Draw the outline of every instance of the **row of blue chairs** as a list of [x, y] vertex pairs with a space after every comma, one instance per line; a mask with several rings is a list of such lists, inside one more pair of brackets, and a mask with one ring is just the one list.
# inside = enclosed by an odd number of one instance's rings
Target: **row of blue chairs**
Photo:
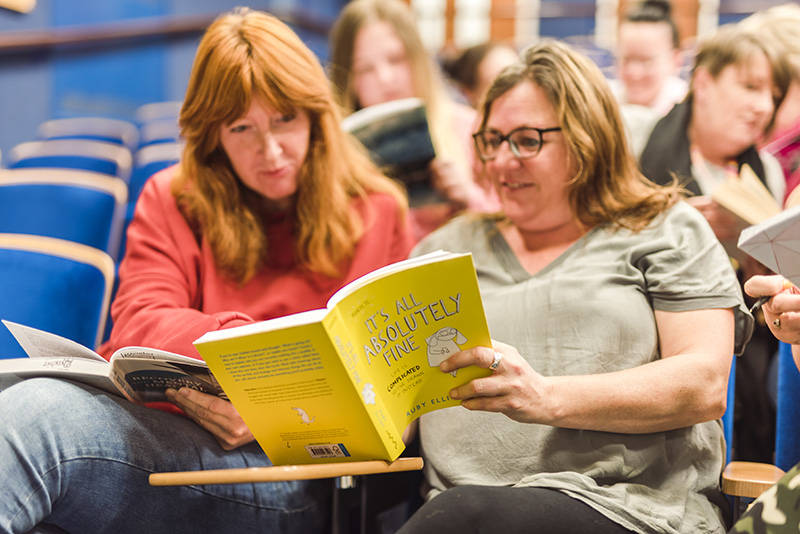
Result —
[[[0, 318], [28, 325], [61, 335], [94, 349], [109, 334], [109, 309], [116, 281], [116, 267], [124, 252], [124, 232], [132, 217], [136, 200], [146, 180], [156, 172], [178, 161], [183, 147], [177, 134], [177, 115], [180, 103], [166, 102], [144, 106], [137, 111], [136, 123], [98, 118], [60, 119], [44, 123], [39, 127], [36, 140], [17, 145], [6, 154], [0, 172]], [[0, 327], [0, 358], [25, 357], [24, 353], [5, 328]]]
[[[121, 247], [123, 231], [132, 216], [135, 203], [147, 179], [160, 170], [178, 161], [182, 150], [181, 142], [162, 143], [141, 148], [133, 156], [126, 147], [95, 140], [77, 139], [61, 139], [21, 143], [12, 149], [0, 176], [0, 190], [4, 191], [0, 204], [11, 209], [0, 213], [0, 232], [34, 233], [75, 240], [108, 252], [117, 261], [124, 251]], [[78, 226], [95, 226], [99, 224], [97, 210], [114, 216], [103, 225], [114, 233], [101, 240], [84, 241], [82, 233], [76, 236], [72, 231]], [[113, 199], [114, 203], [125, 206], [119, 211], [110, 211], [102, 208]], [[68, 220], [66, 226], [53, 224], [60, 216]], [[78, 203], [72, 200], [77, 195], [82, 201]], [[99, 201], [105, 195], [106, 201]]]
[[134, 121], [130, 121], [103, 117], [77, 117], [53, 119], [38, 125], [36, 137], [41, 140], [56, 139], [88, 139], [106, 142], [123, 146], [133, 152], [148, 145], [179, 140], [178, 117], [181, 105], [180, 100], [144, 104], [136, 110]]

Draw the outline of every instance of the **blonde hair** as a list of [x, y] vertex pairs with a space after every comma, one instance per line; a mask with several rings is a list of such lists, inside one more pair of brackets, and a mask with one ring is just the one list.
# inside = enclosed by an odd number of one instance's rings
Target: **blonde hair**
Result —
[[776, 90], [773, 99], [774, 108], [770, 122], [765, 131], [768, 135], [774, 125], [775, 116], [787, 92], [791, 79], [790, 67], [777, 41], [765, 32], [756, 32], [739, 25], [725, 25], [699, 43], [695, 59], [687, 100], [691, 101], [694, 95], [694, 80], [698, 69], [705, 69], [715, 80], [725, 68], [732, 65], [745, 66], [756, 54], [763, 53], [769, 64], [773, 84]]
[[570, 155], [577, 163], [577, 171], [571, 182], [569, 200], [579, 222], [586, 226], [608, 224], [636, 231], [640, 230], [680, 199], [679, 188], [675, 183], [667, 187], [657, 186], [641, 174], [629, 149], [618, 106], [601, 72], [592, 61], [559, 41], [545, 40], [522, 51], [522, 64], [508, 66], [488, 89], [481, 110], [481, 129], [485, 128], [494, 102], [504, 94], [521, 83], [531, 82], [543, 90], [554, 110], [570, 151]]
[[398, 0], [351, 0], [341, 11], [331, 31], [330, 38], [330, 77], [343, 113], [349, 114], [361, 108], [354, 85], [352, 71], [356, 36], [361, 30], [373, 22], [381, 21], [392, 27], [404, 46], [409, 63], [416, 96], [425, 102], [433, 144], [437, 155], [450, 159], [471, 175], [470, 166], [466, 164], [467, 155], [454, 131], [454, 125], [452, 117], [454, 103], [447, 94], [441, 73], [424, 45], [417, 29], [416, 22], [408, 6]]
[[243, 284], [253, 277], [270, 253], [264, 226], [260, 195], [246, 187], [236, 175], [220, 143], [220, 128], [243, 116], [257, 97], [283, 114], [303, 109], [311, 120], [308, 152], [299, 172], [295, 208], [295, 255], [300, 267], [330, 276], [336, 276], [341, 262], [351, 257], [368, 221], [361, 220], [351, 209], [351, 200], [374, 191], [393, 195], [403, 212], [408, 204], [401, 189], [377, 170], [361, 147], [340, 129], [341, 116], [335, 103], [325, 74], [317, 59], [290, 28], [271, 15], [247, 9], [238, 9], [220, 17], [208, 28], [197, 50], [179, 121], [186, 144], [180, 167], [172, 188], [184, 215], [209, 243], [218, 269], [235, 282]]
[[794, 4], [782, 4], [754, 13], [739, 23], [747, 30], [766, 34], [775, 39], [782, 48], [791, 67], [793, 78], [800, 83], [800, 5]]

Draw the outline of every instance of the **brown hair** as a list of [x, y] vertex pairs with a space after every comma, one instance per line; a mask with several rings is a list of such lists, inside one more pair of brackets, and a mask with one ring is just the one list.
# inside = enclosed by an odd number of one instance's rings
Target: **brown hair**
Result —
[[778, 43], [765, 32], [755, 32], [738, 25], [727, 25], [721, 27], [711, 35], [700, 42], [695, 59], [687, 101], [693, 98], [694, 92], [693, 87], [694, 77], [698, 69], [705, 69], [715, 80], [725, 68], [732, 65], [739, 66], [745, 66], [757, 53], [763, 53], [769, 64], [775, 91], [773, 98], [774, 109], [770, 122], [766, 129], [766, 133], [770, 132], [774, 124], [775, 116], [787, 92], [791, 79], [791, 73], [789, 65]]
[[179, 121], [186, 144], [180, 168], [173, 183], [173, 191], [186, 217], [208, 240], [218, 269], [235, 282], [243, 284], [256, 273], [269, 253], [260, 206], [261, 197], [238, 180], [220, 143], [220, 129], [244, 115], [255, 98], [261, 98], [282, 114], [303, 109], [310, 117], [310, 135], [308, 152], [299, 172], [296, 204], [295, 253], [299, 266], [334, 277], [341, 262], [351, 256], [366, 224], [350, 208], [351, 199], [375, 192], [392, 194], [403, 209], [408, 205], [401, 189], [377, 170], [361, 147], [340, 130], [340, 115], [323, 70], [317, 59], [290, 28], [271, 15], [247, 9], [238, 9], [220, 17], [208, 28], [197, 50]]
[[666, 187], [659, 186], [646, 179], [639, 171], [626, 141], [626, 135], [617, 104], [601, 72], [592, 61], [563, 43], [551, 40], [545, 40], [522, 51], [522, 64], [509, 66], [501, 73], [488, 90], [481, 109], [481, 129], [485, 128], [495, 100], [522, 82], [531, 82], [543, 90], [554, 109], [572, 157], [577, 163], [577, 171], [572, 180], [569, 195], [570, 203], [579, 222], [587, 226], [609, 224], [637, 231], [645, 227], [655, 218], [680, 199], [679, 190], [676, 184]]
[[792, 74], [795, 80], [800, 82], [800, 5], [794, 4], [783, 4], [757, 12], [743, 20], [741, 24], [747, 30], [763, 33], [772, 37], [783, 49], [792, 70]]

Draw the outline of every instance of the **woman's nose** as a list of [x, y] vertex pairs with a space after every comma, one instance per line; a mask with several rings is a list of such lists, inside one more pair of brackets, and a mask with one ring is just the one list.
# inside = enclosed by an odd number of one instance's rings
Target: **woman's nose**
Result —
[[272, 158], [280, 156], [282, 152], [282, 148], [276, 137], [270, 132], [265, 132], [262, 137], [262, 150], [266, 158]]
[[379, 83], [383, 86], [387, 86], [394, 82], [395, 77], [394, 75], [394, 71], [391, 65], [387, 63], [380, 63], [376, 68], [376, 76]]
[[508, 166], [519, 165], [519, 159], [514, 154], [511, 149], [510, 142], [507, 140], [501, 144], [498, 149], [495, 157], [492, 161], [496, 166], [504, 168]]
[[760, 91], [754, 103], [754, 109], [761, 114], [768, 115], [772, 114], [774, 110], [774, 103], [773, 96], [771, 91]]

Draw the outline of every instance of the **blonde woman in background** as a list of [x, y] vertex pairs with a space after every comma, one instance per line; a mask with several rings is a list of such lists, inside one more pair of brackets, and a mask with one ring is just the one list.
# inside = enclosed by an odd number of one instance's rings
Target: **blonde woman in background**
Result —
[[[777, 111], [773, 130], [770, 136], [765, 140], [762, 148], [776, 157], [782, 166], [786, 180], [786, 201], [800, 183], [800, 4], [783, 4], [756, 13], [741, 22], [742, 26], [750, 30], [764, 33], [773, 38], [784, 53], [792, 72], [792, 79], [783, 101]], [[800, 203], [800, 194], [792, 199], [792, 204]]]
[[446, 200], [445, 204], [429, 205], [411, 209], [417, 237], [425, 235], [463, 209], [478, 211], [495, 211], [499, 205], [493, 193], [475, 180], [474, 155], [470, 136], [477, 119], [476, 112], [467, 106], [453, 101], [448, 95], [440, 73], [431, 56], [424, 46], [408, 6], [398, 0], [353, 0], [345, 6], [333, 27], [330, 40], [331, 62], [329, 74], [345, 114], [370, 106], [404, 98], [418, 97], [425, 103], [433, 144], [437, 155], [429, 169], [434, 186]]

